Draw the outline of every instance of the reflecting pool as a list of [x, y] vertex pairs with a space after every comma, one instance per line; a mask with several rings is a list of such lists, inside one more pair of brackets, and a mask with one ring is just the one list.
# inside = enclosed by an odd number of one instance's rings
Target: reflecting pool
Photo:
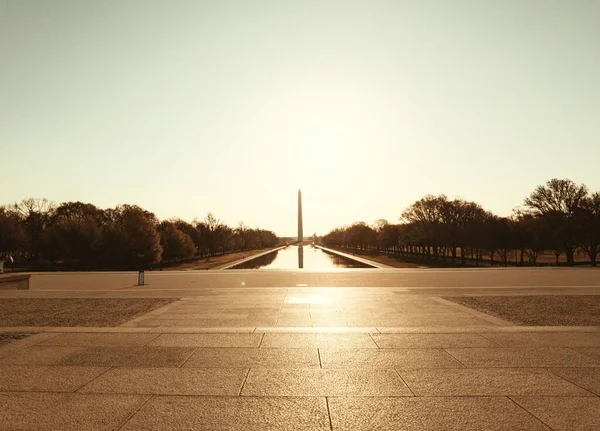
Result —
[[305, 246], [290, 245], [282, 249], [256, 258], [245, 262], [229, 269], [296, 269], [321, 270], [345, 268], [371, 268], [371, 266], [362, 263], [333, 253], [327, 252], [311, 245]]

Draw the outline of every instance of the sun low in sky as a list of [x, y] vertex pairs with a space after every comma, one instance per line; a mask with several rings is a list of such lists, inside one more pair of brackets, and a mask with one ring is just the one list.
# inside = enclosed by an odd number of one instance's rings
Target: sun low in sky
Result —
[[345, 0], [335, 1], [257, 1], [6, 0], [0, 3], [0, 205], [30, 197], [44, 197], [58, 202], [79, 200], [107, 208], [120, 203], [138, 204], [162, 217], [201, 218], [210, 210], [232, 226], [240, 220], [292, 237], [296, 228], [296, 192], [302, 188], [305, 235], [328, 233], [331, 228], [359, 220], [370, 222], [383, 217], [395, 222], [404, 208], [427, 193], [441, 193], [476, 201], [499, 215], [508, 215], [534, 187], [554, 177], [566, 177], [599, 189], [598, 151], [600, 140], [600, 2], [592, 0], [422, 1]]

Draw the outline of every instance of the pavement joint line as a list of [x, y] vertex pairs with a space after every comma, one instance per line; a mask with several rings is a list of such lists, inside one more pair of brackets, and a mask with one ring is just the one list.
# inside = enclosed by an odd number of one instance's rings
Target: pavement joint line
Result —
[[251, 368], [248, 368], [247, 373], [246, 371], [244, 379], [240, 387], [240, 389], [238, 395], [238, 396], [242, 396], [242, 392], [248, 377], [251, 370]]
[[[597, 397], [600, 397], [600, 393], [597, 393], [589, 389], [583, 387], [576, 383], [569, 380], [569, 379], [562, 376], [553, 372], [553, 368], [566, 368], [564, 367], [555, 367], [551, 368], [546, 368], [547, 371], [553, 375], [577, 387], [581, 389], [585, 392], [587, 392]], [[585, 367], [574, 367], [577, 369], [585, 369]]]
[[589, 355], [578, 351], [574, 348], [571, 346], [561, 346], [575, 353], [592, 359], [596, 359], [597, 358], [593, 355]]
[[397, 369], [393, 368], [394, 372], [398, 375], [401, 380], [406, 386], [407, 388], [411, 393], [413, 397], [416, 397], [416, 395], [402, 376], [398, 369]]
[[183, 363], [178, 366], [177, 368], [183, 368], [183, 367], [189, 360], [200, 348], [201, 347], [196, 347], [190, 354], [183, 362]]
[[[572, 352], [576, 353], [576, 354], [585, 356], [587, 358], [593, 359], [597, 359], [595, 355], [588, 355], [587, 353], [583, 353], [577, 350], [572, 346], [563, 346], [564, 348], [569, 350]], [[589, 368], [593, 368], [595, 367], [591, 367]], [[575, 368], [577, 368], [576, 366]], [[584, 366], [583, 368], [585, 368]]]
[[516, 405], [521, 409], [536, 419], [544, 425], [549, 429], [555, 431], [557, 431], [553, 428], [548, 424], [545, 422], [540, 418], [533, 413], [528, 410], [520, 404], [514, 399], [513, 400], [513, 396], [506, 396], [507, 400], [508, 399]]
[[382, 349], [381, 348], [373, 337], [371, 333], [368, 334], [371, 339], [378, 349]]
[[489, 341], [495, 345], [496, 346], [501, 347], [505, 347], [501, 345], [501, 344], [486, 336], [487, 333], [483, 332], [485, 333], [480, 333], [476, 334], [483, 338]]
[[[455, 360], [465, 368], [479, 368], [477, 367], [469, 367], [465, 365], [465, 364], [453, 355], [445, 348], [442, 347], [441, 350], [442, 350], [451, 357]], [[485, 368], [487, 367], [482, 367]]]
[[[108, 372], [111, 369], [116, 367], [114, 367], [108, 366], [110, 367], [105, 367], [105, 369], [99, 374], [93, 378], [89, 381], [85, 383], [81, 386], [72, 392], [73, 393], [77, 393], [89, 384], [91, 383]], [[60, 367], [60, 365], [55, 365], [55, 367]]]
[[329, 397], [325, 397], [327, 411], [329, 423], [330, 431], [333, 431], [333, 427], [331, 415], [329, 403]]
[[154, 341], [162, 335], [161, 333], [157, 333], [156, 336], [146, 343], [140, 346], [141, 347], [145, 347], [149, 345], [150, 343]]
[[318, 357], [319, 361], [320, 368], [323, 369], [322, 361], [321, 357], [320, 348], [317, 348]]
[[136, 409], [126, 418], [120, 426], [118, 426], [117, 431], [121, 430], [133, 417], [136, 414], [156, 395], [153, 394], [149, 395], [147, 399]]
[[266, 334], [264, 333], [263, 333], [260, 340], [258, 347], [259, 349], [262, 345], [263, 341]]

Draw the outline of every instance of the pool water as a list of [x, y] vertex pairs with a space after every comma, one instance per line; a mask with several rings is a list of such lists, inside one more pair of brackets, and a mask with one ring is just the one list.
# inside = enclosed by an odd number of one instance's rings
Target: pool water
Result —
[[297, 269], [320, 270], [347, 268], [370, 268], [370, 266], [336, 254], [327, 252], [311, 245], [305, 246], [290, 245], [282, 249], [253, 259], [231, 268], [232, 269]]

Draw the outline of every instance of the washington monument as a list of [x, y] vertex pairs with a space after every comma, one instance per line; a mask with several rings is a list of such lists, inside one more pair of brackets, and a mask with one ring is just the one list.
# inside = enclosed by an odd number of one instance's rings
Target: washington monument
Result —
[[302, 209], [302, 198], [301, 191], [299, 188], [298, 195], [298, 241], [301, 242], [303, 241], [303, 230]]

